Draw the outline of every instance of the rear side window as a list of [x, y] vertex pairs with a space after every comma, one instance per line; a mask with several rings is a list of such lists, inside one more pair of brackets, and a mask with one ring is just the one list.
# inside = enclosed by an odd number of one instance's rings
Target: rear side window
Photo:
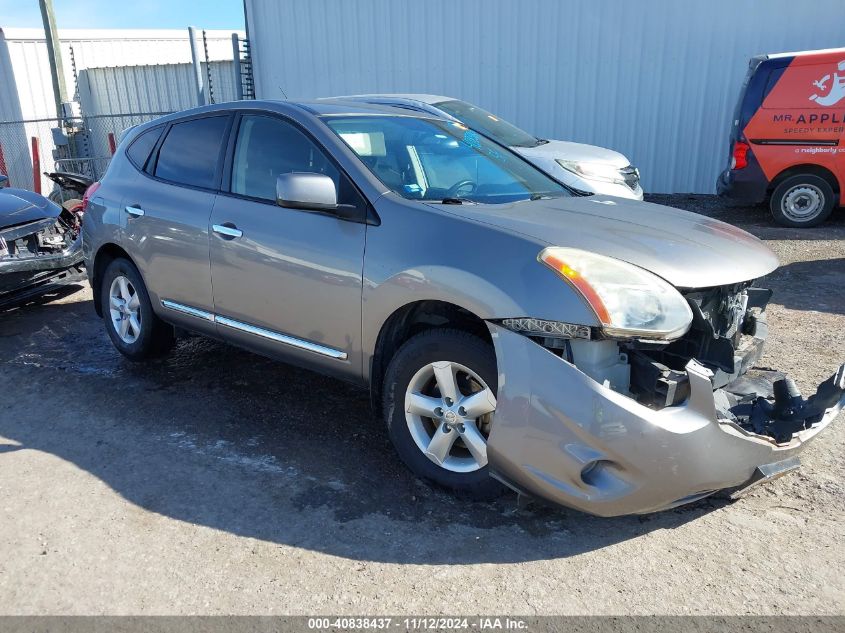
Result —
[[143, 170], [151, 152], [155, 146], [163, 130], [163, 126], [157, 126], [142, 133], [133, 141], [127, 150], [127, 155], [132, 163], [139, 169]]
[[228, 115], [202, 118], [174, 124], [168, 133], [159, 151], [155, 169], [155, 176], [175, 183], [204, 188], [214, 188], [216, 169], [228, 121]]

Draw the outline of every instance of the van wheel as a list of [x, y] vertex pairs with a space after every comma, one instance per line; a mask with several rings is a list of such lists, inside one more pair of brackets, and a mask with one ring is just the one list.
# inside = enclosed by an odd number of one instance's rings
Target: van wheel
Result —
[[504, 486], [489, 476], [487, 445], [496, 404], [497, 380], [496, 358], [492, 346], [475, 336], [458, 330], [435, 329], [418, 334], [406, 342], [393, 357], [385, 376], [383, 409], [390, 439], [403, 462], [419, 477], [473, 499], [487, 500], [500, 496], [505, 490]]
[[104, 322], [107, 333], [115, 347], [130, 360], [139, 361], [159, 356], [170, 350], [175, 340], [173, 328], [162, 321], [154, 314], [146, 287], [136, 267], [128, 259], [118, 258], [111, 262], [104, 273], [100, 288]]
[[782, 226], [800, 228], [816, 226], [824, 221], [831, 214], [834, 204], [834, 192], [829, 182], [820, 176], [809, 174], [799, 174], [786, 179], [775, 188], [770, 201], [770, 209], [775, 222]]

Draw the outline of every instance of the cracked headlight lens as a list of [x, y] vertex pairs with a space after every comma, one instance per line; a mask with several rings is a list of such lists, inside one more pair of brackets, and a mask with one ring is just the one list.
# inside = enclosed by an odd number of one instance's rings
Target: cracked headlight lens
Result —
[[548, 247], [541, 252], [538, 259], [570, 284], [586, 301], [602, 324], [603, 331], [611, 337], [673, 340], [685, 334], [692, 321], [692, 312], [686, 299], [670, 284], [661, 278], [639, 267], [617, 259], [577, 249], [558, 247]]

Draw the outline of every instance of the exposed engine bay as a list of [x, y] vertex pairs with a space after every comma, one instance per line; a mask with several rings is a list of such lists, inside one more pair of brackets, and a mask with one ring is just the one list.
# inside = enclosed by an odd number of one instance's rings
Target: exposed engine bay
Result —
[[750, 282], [682, 292], [694, 314], [691, 326], [683, 336], [669, 343], [640, 340], [623, 341], [603, 339], [598, 329], [567, 332], [564, 337], [532, 337], [540, 344], [574, 364], [590, 377], [654, 410], [681, 404], [690, 396], [690, 386], [686, 366], [693, 359], [712, 372], [715, 406], [720, 419], [736, 425], [744, 431], [769, 438], [780, 444], [791, 442], [793, 435], [818, 423], [827, 409], [837, 404], [845, 392], [845, 365], [819, 386], [816, 393], [805, 399], [793, 380], [776, 370], [758, 366], [768, 332], [765, 310], [772, 295], [771, 290], [756, 287]]
[[772, 294], [770, 290], [752, 287], [751, 282], [683, 293], [693, 312], [693, 321], [687, 333], [672, 343], [665, 344], [637, 341], [624, 344], [632, 365], [631, 391], [642, 404], [658, 409], [680, 403], [688, 397], [689, 391], [685, 368], [690, 359], [695, 359], [714, 373], [712, 380], [714, 389], [722, 388], [746, 372], [760, 359], [768, 332], [764, 310]]
[[689, 331], [680, 339], [657, 349], [652, 344], [632, 343], [624, 346], [631, 361], [631, 391], [640, 402], [654, 408], [671, 406], [684, 400], [689, 394], [688, 380], [684, 368], [690, 359], [694, 359], [712, 371], [715, 403], [720, 418], [734, 423], [746, 431], [770, 437], [778, 443], [788, 443], [795, 433], [811, 427], [822, 419], [825, 411], [836, 404], [842, 396], [845, 377], [842, 369], [820, 385], [816, 393], [805, 400], [792, 379], [773, 369], [758, 367], [768, 333], [765, 309], [772, 295], [771, 290], [754, 287], [751, 282], [684, 293], [693, 311], [693, 321]]

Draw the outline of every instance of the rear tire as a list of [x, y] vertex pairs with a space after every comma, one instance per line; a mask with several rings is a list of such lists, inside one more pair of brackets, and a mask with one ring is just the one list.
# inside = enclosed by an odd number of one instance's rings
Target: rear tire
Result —
[[390, 439], [403, 462], [418, 477], [472, 499], [487, 500], [500, 496], [507, 488], [490, 476], [486, 453], [486, 442], [490, 432], [497, 388], [496, 358], [492, 346], [476, 336], [459, 330], [433, 329], [414, 336], [401, 347], [390, 362], [384, 381], [383, 409]]
[[124, 356], [133, 361], [140, 361], [161, 356], [171, 349], [175, 340], [173, 327], [162, 321], [154, 314], [148, 292], [139, 271], [130, 261], [124, 258], [119, 258], [112, 261], [105, 270], [100, 286], [102, 311], [106, 330], [113, 344]]
[[833, 210], [835, 195], [832, 187], [828, 181], [821, 177], [813, 174], [799, 174], [785, 179], [773, 191], [770, 202], [770, 209], [775, 222], [782, 226], [797, 228], [807, 228], [816, 226], [828, 218]]

